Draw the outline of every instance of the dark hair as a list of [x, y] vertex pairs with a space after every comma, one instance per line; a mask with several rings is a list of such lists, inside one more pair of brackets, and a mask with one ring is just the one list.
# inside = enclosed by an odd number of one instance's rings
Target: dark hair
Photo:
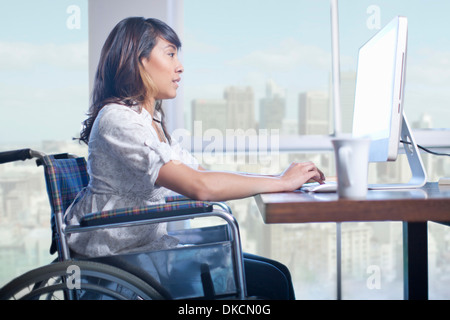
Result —
[[[100, 59], [95, 77], [91, 104], [87, 114], [88, 118], [83, 122], [83, 126], [80, 136], [80, 140], [88, 144], [92, 126], [100, 110], [109, 103], [117, 103], [128, 106], [139, 106], [148, 101], [148, 96], [156, 90], [152, 80], [145, 71], [141, 62], [142, 58], [149, 57], [152, 50], [156, 44], [158, 37], [162, 38], [181, 49], [181, 42], [173, 29], [163, 22], [157, 19], [147, 19], [140, 17], [130, 17], [119, 22], [110, 33], [102, 49]], [[161, 122], [163, 130], [170, 144], [170, 135], [167, 134], [162, 107], [162, 101], [158, 100], [155, 105], [155, 109], [161, 113]]]

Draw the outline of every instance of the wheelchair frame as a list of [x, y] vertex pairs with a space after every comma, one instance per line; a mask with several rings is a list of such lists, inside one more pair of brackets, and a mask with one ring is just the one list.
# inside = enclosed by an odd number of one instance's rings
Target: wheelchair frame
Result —
[[[66, 284], [72, 280], [64, 277], [61, 270], [71, 264], [88, 271], [96, 277], [117, 281], [122, 286], [130, 287], [137, 293], [130, 298], [147, 299], [161, 299], [170, 297], [164, 289], [158, 288], [158, 284], [149, 277], [145, 278], [146, 282], [125, 270], [108, 265], [103, 269], [106, 275], [102, 274], [103, 263], [81, 260], [74, 260], [71, 256], [67, 241], [66, 236], [73, 233], [86, 232], [107, 228], [114, 228], [188, 220], [196, 218], [217, 217], [225, 221], [227, 225], [232, 248], [232, 255], [236, 286], [236, 299], [246, 299], [246, 290], [243, 263], [243, 255], [238, 224], [227, 204], [220, 202], [197, 202], [211, 207], [211, 211], [203, 212], [195, 212], [195, 208], [188, 213], [173, 211], [175, 212], [166, 211], [159, 213], [152, 212], [153, 206], [142, 208], [144, 215], [126, 217], [125, 221], [116, 222], [112, 219], [105, 219], [96, 221], [95, 225], [66, 225], [64, 221], [65, 210], [54, 209], [50, 193], [58, 189], [56, 181], [52, 181], [46, 176], [47, 190], [55, 221], [56, 234], [58, 238], [58, 262], [35, 269], [15, 279], [0, 290], [0, 299], [10, 298], [16, 287], [23, 287], [32, 285], [34, 289], [24, 297], [27, 298], [34, 298], [34, 294], [39, 294], [50, 291], [51, 284], [44, 287], [41, 283], [48, 281], [43, 274], [50, 276], [57, 273], [57, 277], [62, 277], [62, 282]], [[47, 155], [41, 152], [29, 149], [0, 152], [0, 163], [37, 158], [37, 165], [43, 165], [45, 169], [52, 165], [52, 158], [59, 157], [66, 159], [73, 159], [78, 157], [69, 154]], [[122, 298], [129, 299], [129, 296], [122, 296], [112, 292], [104, 293], [114, 298]], [[76, 298], [72, 290], [65, 298], [71, 299]], [[53, 288], [64, 286], [60, 283], [56, 283]], [[99, 291], [105, 291], [108, 289], [94, 288]], [[213, 206], [222, 209], [214, 210]]]

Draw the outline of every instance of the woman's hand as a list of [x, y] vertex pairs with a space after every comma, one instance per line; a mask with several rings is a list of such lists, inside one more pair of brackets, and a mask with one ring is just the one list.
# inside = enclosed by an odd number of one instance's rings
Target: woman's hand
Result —
[[297, 189], [301, 187], [304, 183], [311, 182], [317, 182], [323, 184], [325, 180], [325, 177], [322, 171], [317, 168], [314, 163], [310, 162], [305, 162], [301, 163], [291, 163], [289, 167], [280, 175], [280, 177], [286, 185], [286, 191], [292, 191]]

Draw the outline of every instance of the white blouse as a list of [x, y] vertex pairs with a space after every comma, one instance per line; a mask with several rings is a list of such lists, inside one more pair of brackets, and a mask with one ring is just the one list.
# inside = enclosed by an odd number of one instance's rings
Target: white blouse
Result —
[[[180, 161], [194, 169], [198, 169], [198, 161], [188, 152], [182, 148], [178, 142], [173, 139], [170, 145], [159, 140], [158, 135], [152, 124], [153, 118], [144, 108], [140, 112], [138, 107], [129, 107], [117, 104], [111, 104], [104, 107], [99, 113], [93, 125], [89, 140], [88, 169], [90, 180], [88, 187], [81, 192], [72, 206], [68, 208], [65, 217], [67, 224], [78, 224], [80, 219], [86, 214], [99, 211], [164, 203], [166, 197], [171, 191], [155, 184], [160, 168], [166, 163], [172, 160]], [[91, 257], [118, 254], [141, 250], [156, 250], [169, 248], [177, 245], [179, 240], [167, 235], [166, 223], [107, 229], [103, 229], [96, 231], [71, 234], [68, 239], [70, 249], [76, 254]], [[159, 119], [160, 115], [155, 110], [154, 119]]]

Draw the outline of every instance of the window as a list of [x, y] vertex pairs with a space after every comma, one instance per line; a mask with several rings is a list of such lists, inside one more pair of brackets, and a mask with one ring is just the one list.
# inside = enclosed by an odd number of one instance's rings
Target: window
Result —
[[[105, 34], [122, 18], [148, 12], [172, 25], [182, 37], [183, 47], [181, 52], [185, 69], [177, 101], [167, 106], [167, 115], [184, 134], [188, 129], [194, 138], [192, 148], [204, 166], [214, 169], [270, 173], [280, 172], [292, 161], [313, 160], [328, 175], [334, 175], [334, 162], [329, 143], [329, 133], [333, 132], [330, 103], [331, 65], [330, 4], [328, 0], [317, 1], [299, 0], [257, 1], [168, 0], [164, 2], [95, 0], [16, 0], [3, 5], [0, 11], [0, 85], [1, 113], [0, 124], [1, 150], [31, 147], [47, 152], [70, 152], [85, 156], [86, 149], [70, 139], [78, 134], [89, 103], [89, 80], [95, 66], [88, 66], [88, 53], [94, 65]], [[428, 130], [448, 127], [450, 113], [445, 103], [448, 99], [450, 49], [445, 38], [450, 23], [446, 17], [449, 4], [442, 2], [341, 0], [339, 4], [341, 55], [341, 100], [344, 131], [350, 132], [357, 48], [396, 14], [408, 15], [410, 34], [405, 109], [410, 122], [416, 129], [416, 139], [430, 145], [449, 147], [448, 131]], [[291, 270], [298, 299], [336, 299], [336, 226], [332, 224], [264, 225], [253, 199], [230, 201], [241, 228], [244, 250], [284, 262]], [[48, 251], [50, 242], [49, 207], [42, 172], [32, 163], [0, 165], [0, 286], [23, 272], [51, 261]], [[402, 299], [401, 223], [349, 223], [342, 226], [343, 299]], [[430, 223], [430, 299], [446, 299], [450, 296], [448, 279], [450, 244], [448, 227]], [[409, 179], [404, 169], [407, 162], [402, 156], [397, 162], [372, 169], [370, 178], [384, 181]], [[450, 174], [448, 158], [423, 154], [430, 181]], [[382, 289], [369, 289], [366, 283], [370, 270], [382, 270]], [[98, 33], [88, 35], [88, 7], [92, 15], [101, 14], [92, 27]], [[184, 109], [184, 128], [179, 128], [179, 118], [169, 112]]]
[[47, 0], [33, 1], [18, 0], [12, 3], [4, 4], [0, 14], [2, 31], [0, 38], [1, 44], [1, 83], [2, 117], [0, 129], [0, 135], [8, 138], [2, 141], [15, 144], [34, 143], [46, 140], [69, 140], [78, 133], [87, 108], [89, 97], [87, 79], [88, 47], [87, 4], [87, 0], [63, 1], [51, 1]]
[[[78, 136], [89, 101], [88, 76], [88, 45], [87, 0], [44, 0], [34, 1], [19, 0], [10, 2], [3, 1], [0, 13], [0, 88], [1, 112], [0, 123], [0, 151], [25, 148], [31, 148], [48, 153], [59, 152], [68, 152], [84, 155], [85, 149], [76, 142], [72, 141], [72, 137]], [[0, 287], [15, 277], [35, 267], [44, 265], [54, 259], [49, 255], [50, 239], [50, 209], [45, 187], [44, 175], [41, 168], [37, 168], [34, 161], [0, 164]]]
[[[192, 147], [207, 168], [269, 173], [281, 172], [291, 161], [313, 160], [329, 177], [335, 174], [333, 157], [329, 143], [329, 134], [333, 132], [331, 101], [331, 41], [329, 1], [235, 1], [218, 2], [205, 0], [190, 0], [184, 2], [183, 62], [185, 69], [183, 76], [183, 94], [187, 129], [204, 143]], [[441, 30], [447, 30], [449, 22], [443, 15], [448, 11], [439, 4], [429, 5], [419, 1], [344, 1], [339, 2], [340, 39], [341, 45], [341, 104], [343, 132], [351, 133], [358, 48], [395, 15], [401, 14], [409, 17], [410, 34], [405, 109], [410, 124], [417, 129], [449, 127], [450, 113], [445, 106], [449, 94], [444, 88], [449, 86], [447, 74], [449, 50], [443, 44]], [[288, 265], [293, 275], [297, 299], [336, 299], [336, 227], [331, 224], [315, 224], [280, 226], [263, 224], [252, 198], [230, 203], [241, 226], [244, 250], [282, 261]], [[402, 299], [403, 291], [401, 223], [349, 223], [342, 226], [342, 299]], [[448, 251], [442, 243], [448, 243], [441, 226], [430, 224], [430, 236], [437, 241], [430, 241], [431, 263], [435, 272], [430, 277], [430, 298], [448, 297], [450, 293], [437, 283], [445, 276]], [[270, 136], [278, 149], [254, 150], [264, 152], [266, 157], [257, 157], [257, 163], [250, 163], [249, 146], [241, 148], [236, 144], [229, 150], [212, 138], [226, 139], [235, 133], [237, 123], [243, 131]], [[394, 163], [373, 165], [370, 170], [370, 182], [408, 181], [408, 163], [403, 155]], [[426, 164], [430, 182], [449, 175], [448, 157], [438, 157], [424, 154], [423, 159]], [[448, 146], [448, 132], [415, 130], [417, 142], [425, 141], [433, 146]], [[368, 288], [367, 280], [373, 270], [381, 270], [383, 275], [381, 288]], [[214, 161], [204, 153], [219, 154], [224, 161]], [[428, 32], [418, 26], [424, 25], [435, 28]], [[248, 155], [237, 162], [240, 152]], [[223, 157], [219, 152], [223, 151], [229, 156]], [[429, 77], [442, 72], [441, 76]]]
[[[299, 115], [313, 103], [328, 115], [329, 70], [331, 71], [329, 5], [327, 1], [233, 1], [220, 2], [195, 0], [184, 3], [184, 34], [183, 53], [185, 70], [184, 79], [184, 102], [186, 107], [193, 105], [192, 116], [188, 113], [186, 128], [193, 128], [193, 121], [203, 121], [203, 129], [207, 129], [214, 124], [203, 118], [209, 116], [197, 111], [195, 105], [200, 101], [211, 104], [210, 111], [220, 107], [215, 103], [218, 99], [236, 107], [227, 108], [227, 118], [224, 123], [235, 125], [245, 119], [242, 129], [278, 129], [284, 134], [303, 132], [309, 133], [304, 121], [298, 121]], [[330, 127], [320, 130], [321, 134], [329, 134]], [[300, 99], [300, 94], [309, 94], [309, 99]], [[323, 112], [316, 121], [323, 121]], [[240, 100], [240, 105], [236, 106], [236, 98]], [[308, 17], [314, 12], [314, 20]], [[321, 93], [314, 99], [316, 91]]]
[[447, 15], [450, 5], [446, 3], [431, 2], [426, 4], [421, 1], [371, 1], [367, 0], [359, 1], [347, 1], [339, 1], [341, 53], [341, 70], [344, 77], [354, 75], [356, 68], [356, 58], [359, 47], [396, 15], [406, 16], [408, 20], [408, 49], [404, 107], [410, 124], [415, 128], [427, 129], [432, 128], [449, 128], [450, 111], [446, 106], [450, 98], [450, 94], [447, 89], [450, 84], [450, 47], [441, 30], [447, 30], [450, 26]]

